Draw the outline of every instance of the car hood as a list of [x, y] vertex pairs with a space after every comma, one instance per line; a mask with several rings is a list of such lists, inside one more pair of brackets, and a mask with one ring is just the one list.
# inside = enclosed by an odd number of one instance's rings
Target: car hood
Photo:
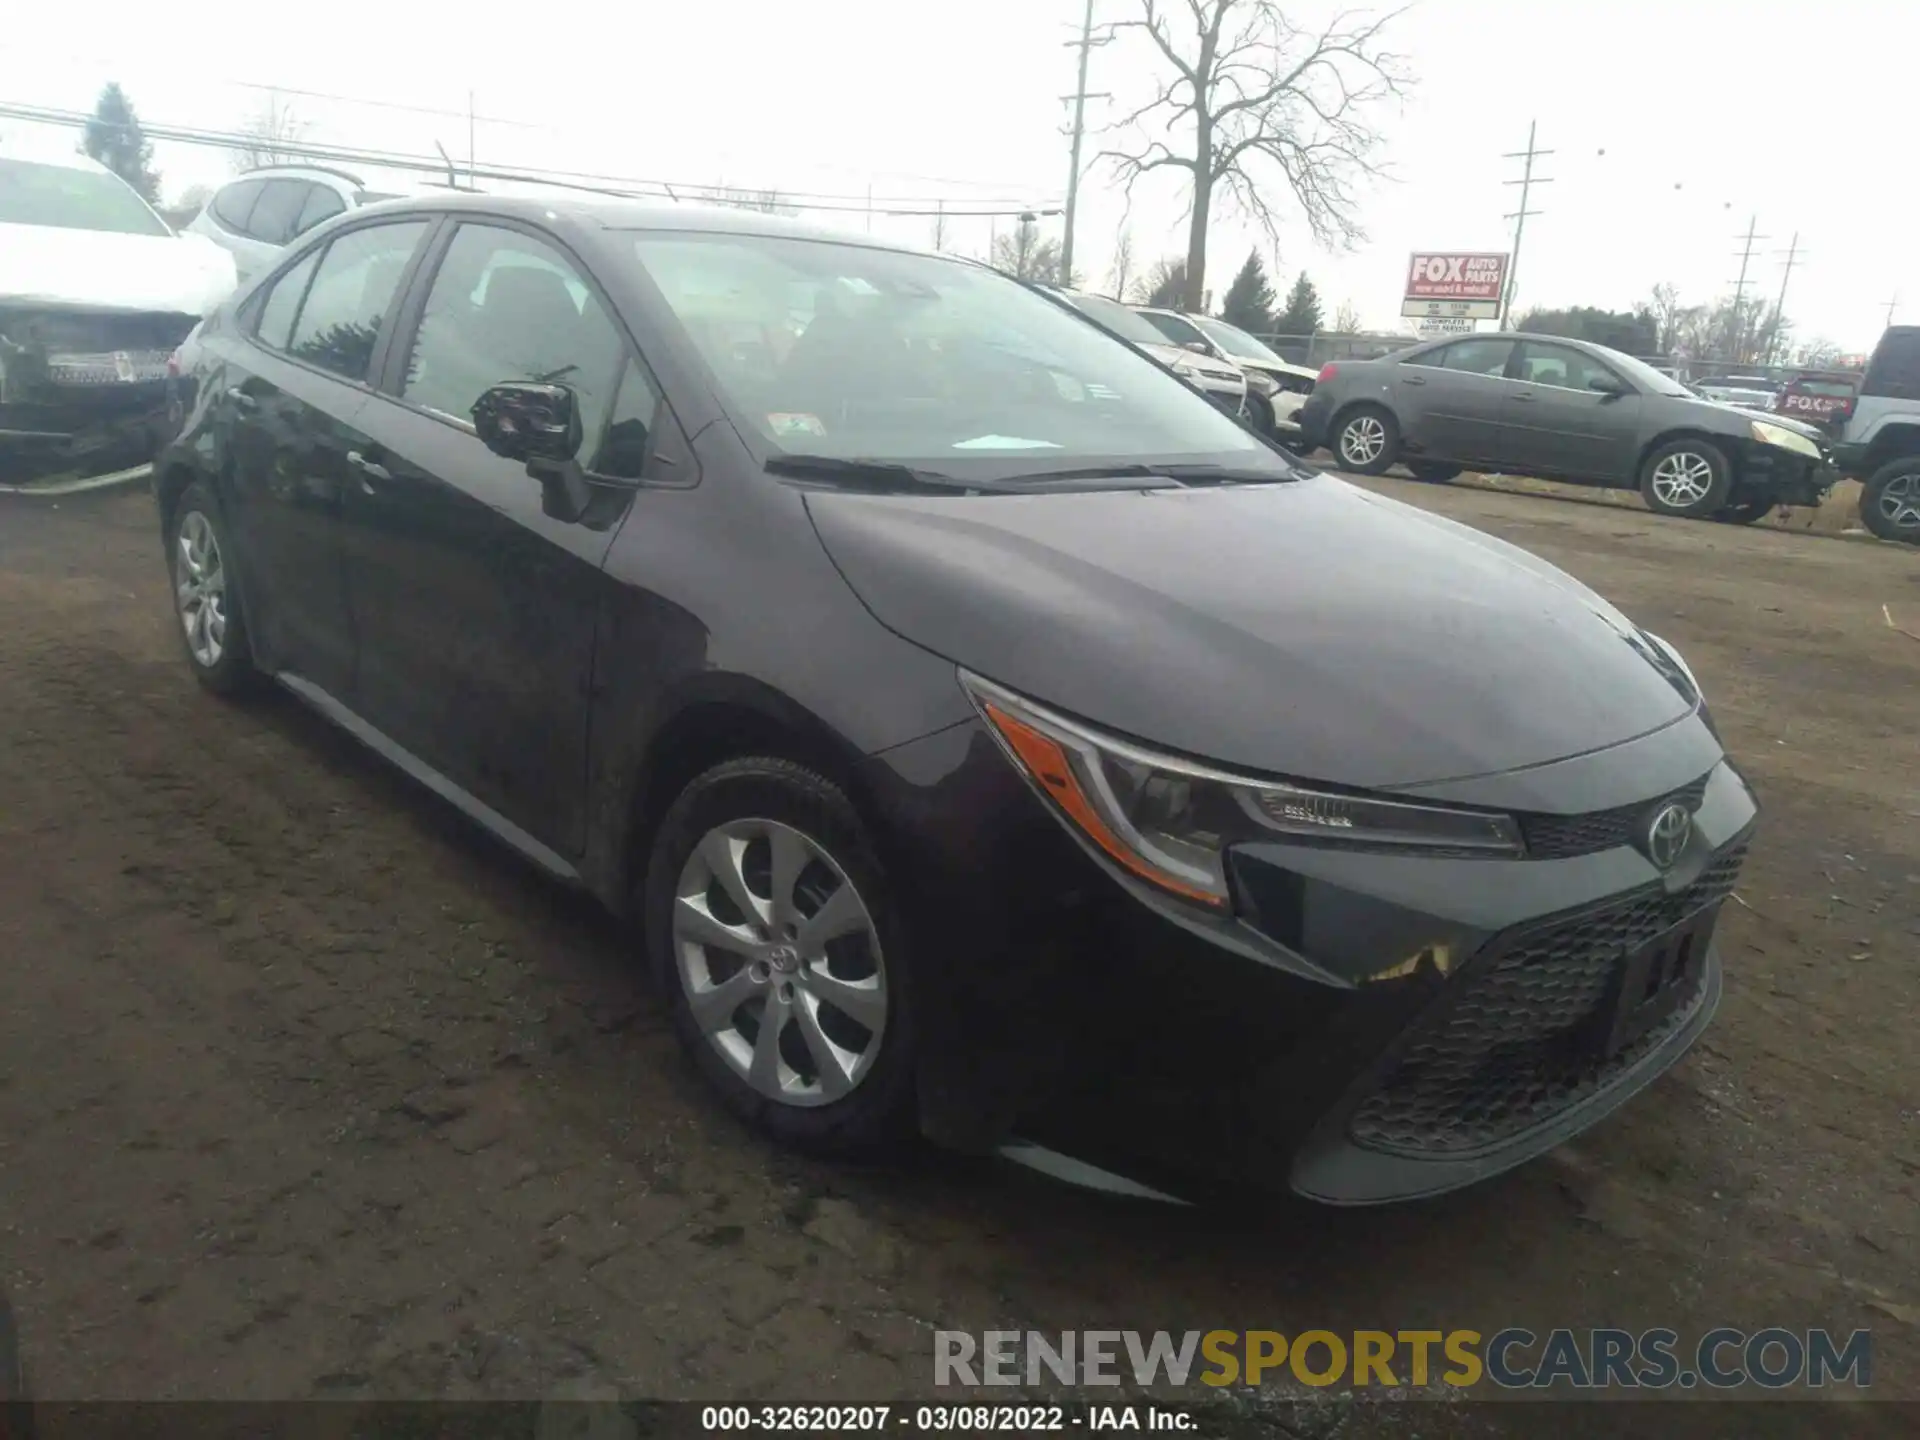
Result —
[[51, 304], [63, 306], [204, 316], [233, 290], [237, 279], [232, 256], [203, 237], [134, 235], [32, 225], [0, 224], [0, 303]]
[[1269, 774], [1370, 788], [1401, 788], [1531, 766], [1612, 746], [1673, 723], [1693, 708], [1645, 655], [1633, 624], [1595, 594], [1545, 562], [1488, 535], [1324, 476], [1267, 486], [946, 498], [813, 493], [806, 499], [821, 539], [853, 590], [884, 625], [961, 666], [1087, 721], [1195, 758]]
[[1135, 342], [1137, 348], [1159, 362], [1170, 367], [1177, 367], [1192, 374], [1223, 383], [1240, 382], [1244, 379], [1241, 371], [1220, 361], [1171, 344], [1163, 345]]

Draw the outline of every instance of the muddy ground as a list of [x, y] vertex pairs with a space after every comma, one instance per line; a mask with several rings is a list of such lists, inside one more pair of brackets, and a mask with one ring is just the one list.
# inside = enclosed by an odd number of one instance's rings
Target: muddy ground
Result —
[[1728, 994], [1716, 1025], [1681, 1067], [1577, 1145], [1473, 1192], [1390, 1212], [1329, 1212], [1277, 1201], [1222, 1215], [1125, 1205], [1055, 1188], [996, 1166], [925, 1155], [879, 1171], [797, 1162], [742, 1131], [698, 1088], [621, 934], [284, 698], [235, 707], [200, 693], [177, 652], [149, 498], [143, 491], [0, 503], [0, 1282], [13, 1297], [39, 1393], [62, 1397], [536, 1396], [584, 1383], [635, 1395], [802, 1400], [926, 1395], [935, 1327], [1383, 1329], [1577, 1325], [1872, 1328], [1875, 1395], [1920, 1397], [1920, 1042], [1920, 638], [1920, 606], [1920, 550], [1691, 523], [1534, 496], [1369, 482], [1510, 538], [1569, 568], [1688, 654], [1766, 805], [1765, 829], [1723, 927]]

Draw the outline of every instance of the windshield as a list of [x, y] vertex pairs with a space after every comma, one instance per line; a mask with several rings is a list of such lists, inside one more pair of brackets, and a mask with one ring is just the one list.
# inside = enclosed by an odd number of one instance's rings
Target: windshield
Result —
[[1167, 348], [1169, 343], [1163, 335], [1136, 312], [1121, 304], [1105, 297], [1075, 292], [1062, 292], [1075, 307], [1121, 338], [1135, 344]]
[[1224, 350], [1238, 358], [1269, 363], [1288, 363], [1274, 351], [1251, 335], [1227, 322], [1209, 317], [1193, 316], [1193, 321]]
[[1147, 462], [1269, 467], [1281, 478], [1293, 472], [1280, 456], [1140, 352], [1015, 281], [966, 262], [847, 243], [739, 233], [640, 232], [632, 239], [636, 254], [706, 360], [735, 419], [783, 452], [903, 464], [939, 473], [988, 478], [1064, 468]]
[[172, 232], [130, 187], [113, 175], [95, 170], [10, 159], [0, 159], [0, 223], [6, 223], [127, 234], [170, 236]]
[[1648, 393], [1671, 396], [1687, 396], [1695, 392], [1671, 375], [1660, 371], [1640, 360], [1608, 347], [1594, 346], [1608, 364], [1623, 374], [1636, 388]]

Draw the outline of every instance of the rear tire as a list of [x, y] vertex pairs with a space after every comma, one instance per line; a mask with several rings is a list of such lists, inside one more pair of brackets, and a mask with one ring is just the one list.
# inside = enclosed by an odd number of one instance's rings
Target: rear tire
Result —
[[1424, 483], [1449, 483], [1463, 472], [1463, 467], [1456, 465], [1437, 462], [1417, 461], [1409, 461], [1406, 466], [1413, 478]]
[[1341, 468], [1364, 475], [1381, 475], [1399, 459], [1400, 439], [1397, 424], [1391, 414], [1375, 405], [1354, 408], [1341, 417], [1333, 435], [1332, 451]]
[[677, 1032], [702, 1074], [737, 1115], [783, 1144], [816, 1154], [849, 1155], [875, 1151], [910, 1135], [915, 1095], [915, 1037], [903, 935], [886, 879], [861, 820], [843, 792], [825, 777], [787, 760], [758, 756], [726, 762], [694, 779], [671, 805], [658, 830], [643, 885], [645, 932], [650, 956], [667, 989]]
[[1732, 483], [1731, 466], [1723, 450], [1708, 440], [1685, 437], [1659, 446], [1648, 456], [1642, 467], [1639, 488], [1646, 505], [1656, 513], [1679, 518], [1705, 518], [1717, 514], [1727, 503]]
[[167, 526], [167, 559], [177, 625], [190, 666], [201, 686], [221, 695], [236, 695], [256, 686], [260, 677], [254, 665], [233, 567], [235, 547], [216, 496], [205, 482], [195, 481], [180, 495]]
[[1860, 498], [1861, 520], [1868, 530], [1881, 539], [1908, 544], [1920, 544], [1920, 457], [1909, 456], [1896, 460], [1877, 470], [1865, 481]]

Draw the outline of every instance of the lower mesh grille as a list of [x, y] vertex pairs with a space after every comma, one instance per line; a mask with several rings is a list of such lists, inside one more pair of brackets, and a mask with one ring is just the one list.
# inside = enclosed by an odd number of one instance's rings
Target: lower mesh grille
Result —
[[1623, 955], [1726, 897], [1733, 890], [1747, 849], [1743, 843], [1720, 855], [1694, 884], [1675, 894], [1647, 891], [1514, 940], [1498, 957], [1461, 977], [1458, 996], [1415, 1036], [1384, 1083], [1361, 1103], [1348, 1124], [1351, 1138], [1367, 1148], [1428, 1157], [1479, 1151], [1510, 1140], [1598, 1092], [1664, 1041], [1693, 1014], [1701, 998], [1701, 978], [1665, 1021], [1609, 1058], [1576, 1044], [1609, 992]]

